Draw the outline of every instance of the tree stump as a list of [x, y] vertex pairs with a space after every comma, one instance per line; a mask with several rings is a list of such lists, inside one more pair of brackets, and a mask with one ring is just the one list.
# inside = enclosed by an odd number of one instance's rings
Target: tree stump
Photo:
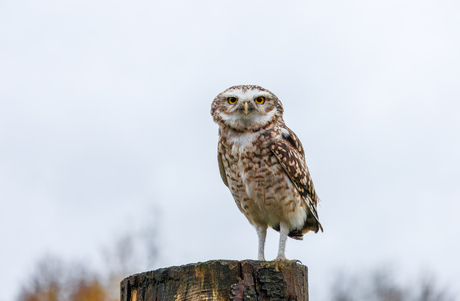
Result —
[[220, 260], [213, 260], [208, 262], [191, 264], [175, 267], [165, 268], [133, 275], [124, 279], [121, 283], [121, 301], [187, 300], [235, 300], [239, 301], [248, 300], [308, 300], [308, 271], [306, 266], [293, 262], [283, 262], [279, 263], [273, 262], [246, 260], [242, 261]]

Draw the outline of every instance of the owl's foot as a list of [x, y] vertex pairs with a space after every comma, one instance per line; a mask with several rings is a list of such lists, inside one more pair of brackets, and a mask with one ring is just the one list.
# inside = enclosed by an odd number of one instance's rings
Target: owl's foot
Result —
[[296, 259], [290, 260], [288, 259], [284, 256], [278, 256], [274, 261], [278, 263], [283, 262], [293, 262], [302, 264], [302, 262], [301, 261]]
[[284, 257], [286, 256], [279, 256], [274, 260], [275, 262], [275, 267], [276, 271], [279, 271], [280, 269], [279, 265], [283, 262], [290, 262], [295, 263], [302, 264], [300, 260], [295, 260], [297, 259], [291, 260], [289, 260]]

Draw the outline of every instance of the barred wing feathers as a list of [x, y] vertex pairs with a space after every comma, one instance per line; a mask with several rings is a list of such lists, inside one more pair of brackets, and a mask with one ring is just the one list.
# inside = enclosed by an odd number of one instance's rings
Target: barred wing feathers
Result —
[[271, 150], [277, 158], [279, 162], [299, 192], [304, 198], [311, 214], [308, 214], [306, 221], [302, 229], [291, 231], [290, 236], [299, 240], [303, 234], [311, 230], [317, 232], [320, 230], [323, 231], [322, 225], [319, 222], [317, 210], [317, 204], [319, 199], [317, 195], [307, 166], [305, 160], [305, 156], [301, 142], [295, 134], [289, 128], [284, 125], [282, 129], [282, 139], [274, 142], [270, 146]]

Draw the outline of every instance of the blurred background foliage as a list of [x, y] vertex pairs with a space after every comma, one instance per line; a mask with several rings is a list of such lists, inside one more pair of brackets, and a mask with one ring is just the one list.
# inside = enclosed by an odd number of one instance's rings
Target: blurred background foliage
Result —
[[102, 248], [100, 253], [102, 265], [99, 267], [84, 261], [67, 261], [57, 255], [47, 254], [37, 261], [34, 269], [23, 283], [16, 301], [112, 301], [119, 300], [119, 284], [122, 279], [132, 274], [143, 271], [150, 270], [155, 266], [159, 257], [157, 223], [159, 215], [154, 215], [149, 222], [137, 228], [132, 228], [121, 234], [109, 245]]
[[456, 300], [447, 286], [443, 286], [438, 283], [436, 276], [429, 271], [421, 272], [418, 279], [411, 279], [407, 281], [400, 280], [397, 273], [398, 269], [391, 265], [387, 266], [375, 267], [371, 271], [358, 273], [358, 274], [339, 272], [330, 287], [329, 296], [329, 300], [334, 301], [452, 301]]

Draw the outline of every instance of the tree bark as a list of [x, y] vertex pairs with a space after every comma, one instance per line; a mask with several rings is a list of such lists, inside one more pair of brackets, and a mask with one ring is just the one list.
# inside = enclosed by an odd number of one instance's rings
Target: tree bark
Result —
[[273, 262], [246, 260], [242, 261], [219, 260], [208, 261], [208, 262], [191, 264], [175, 267], [164, 268], [153, 271], [136, 274], [126, 278], [121, 283], [121, 301], [191, 300], [235, 300], [239, 301], [248, 300], [303, 300], [308, 301], [308, 271], [306, 266], [293, 262]]

